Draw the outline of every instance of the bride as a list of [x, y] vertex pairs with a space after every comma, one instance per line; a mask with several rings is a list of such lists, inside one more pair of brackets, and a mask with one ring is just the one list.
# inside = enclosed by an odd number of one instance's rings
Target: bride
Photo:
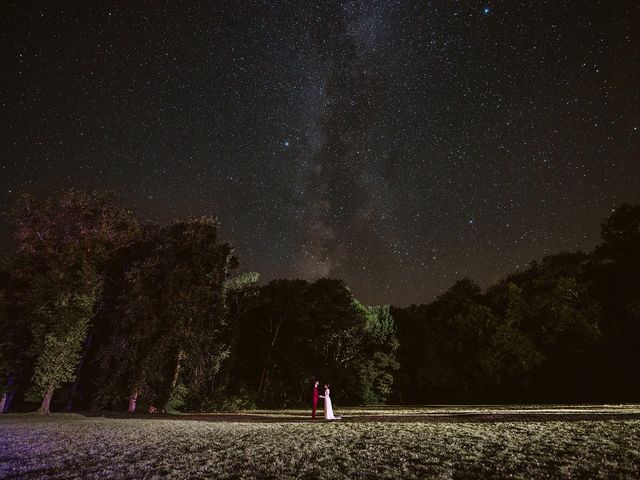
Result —
[[330, 392], [329, 385], [325, 383], [324, 387], [325, 387], [324, 395], [319, 397], [324, 398], [324, 416], [326, 420], [338, 420], [342, 418], [334, 416], [331, 399], [330, 398]]

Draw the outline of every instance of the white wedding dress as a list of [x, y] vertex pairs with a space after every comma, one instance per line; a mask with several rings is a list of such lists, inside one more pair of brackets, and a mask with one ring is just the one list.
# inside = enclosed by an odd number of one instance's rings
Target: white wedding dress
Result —
[[324, 415], [326, 420], [338, 420], [342, 418], [334, 416], [331, 399], [330, 398], [330, 390], [327, 388], [324, 393]]

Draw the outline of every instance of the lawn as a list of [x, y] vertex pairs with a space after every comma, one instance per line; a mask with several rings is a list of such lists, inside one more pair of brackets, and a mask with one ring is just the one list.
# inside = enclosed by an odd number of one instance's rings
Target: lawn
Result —
[[301, 410], [281, 410], [167, 417], [136, 416], [129, 418], [57, 414], [47, 417], [11, 414], [0, 416], [0, 478], [18, 479], [29, 478], [285, 478], [564, 478], [640, 478], [640, 406], [587, 406], [505, 407], [425, 407], [336, 409], [344, 420], [333, 422], [307, 420], [308, 412]]

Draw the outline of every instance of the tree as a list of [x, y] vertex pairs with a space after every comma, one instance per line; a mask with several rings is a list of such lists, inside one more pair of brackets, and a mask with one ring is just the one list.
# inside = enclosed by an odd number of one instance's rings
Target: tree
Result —
[[241, 339], [245, 320], [252, 311], [259, 306], [259, 295], [260, 289], [257, 283], [261, 275], [256, 272], [247, 272], [228, 279], [224, 284], [224, 293], [226, 312], [227, 316], [224, 342], [228, 345], [228, 355], [224, 362], [218, 375], [217, 387], [212, 384], [208, 394], [208, 398], [203, 400], [202, 407], [211, 407], [232, 408], [249, 406], [245, 388], [238, 382], [232, 381], [236, 370], [237, 362], [241, 360], [238, 354], [238, 345]]
[[249, 330], [245, 334], [252, 335], [252, 329], [258, 335], [254, 341], [247, 342], [246, 346], [257, 354], [260, 362], [257, 374], [257, 401], [267, 405], [290, 405], [298, 403], [305, 381], [312, 376], [313, 363], [310, 359], [313, 337], [310, 330], [309, 315], [309, 307], [306, 298], [309, 288], [308, 282], [301, 280], [276, 280], [271, 282], [260, 291], [260, 300], [263, 306], [255, 314], [264, 316], [254, 324], [244, 323]]
[[9, 381], [11, 374], [12, 366], [11, 362], [15, 360], [16, 355], [12, 351], [15, 344], [15, 340], [10, 329], [9, 324], [8, 312], [5, 289], [3, 288], [0, 292], [0, 331], [4, 333], [0, 341], [0, 414], [4, 413], [5, 405], [10, 388]]
[[429, 338], [428, 332], [429, 328], [427, 322], [429, 305], [412, 305], [405, 308], [391, 307], [391, 314], [394, 318], [398, 343], [397, 358], [400, 370], [396, 373], [392, 393], [393, 402], [399, 404], [417, 404], [423, 402], [426, 397], [424, 390], [424, 385], [418, 383], [418, 379], [425, 366], [425, 355], [428, 347], [424, 341]]
[[404, 402], [420, 403], [431, 402], [473, 402], [494, 400], [509, 370], [518, 349], [510, 344], [513, 339], [524, 340], [519, 329], [515, 310], [511, 312], [509, 321], [503, 322], [500, 311], [494, 312], [476, 284], [467, 278], [455, 284], [431, 304], [393, 310], [397, 321], [400, 345], [398, 355], [401, 366], [401, 381], [395, 395]]
[[150, 402], [172, 409], [180, 408], [186, 401], [196, 406], [211, 390], [214, 379], [228, 353], [224, 332], [226, 327], [225, 283], [238, 264], [230, 245], [218, 241], [218, 222], [212, 218], [204, 217], [174, 223], [152, 234], [138, 250], [139, 254], [126, 277], [126, 287], [119, 297], [121, 315], [115, 318], [110, 340], [103, 348], [101, 354], [103, 369], [116, 383], [113, 388], [102, 389], [100, 396], [105, 402], [114, 401], [111, 391], [120, 391], [124, 384], [129, 392], [129, 410], [133, 412], [139, 394], [146, 396]]
[[637, 366], [640, 361], [640, 283], [640, 205], [623, 204], [618, 208], [603, 222], [601, 230], [602, 243], [596, 247], [593, 257], [593, 264], [588, 275], [593, 284], [591, 291], [592, 297], [602, 305], [602, 329], [608, 341], [608, 345], [601, 361], [602, 389], [613, 394], [622, 401], [635, 401], [640, 394], [640, 387], [635, 379], [637, 375]]
[[218, 242], [218, 222], [212, 218], [205, 217], [172, 224], [167, 230], [159, 249], [157, 272], [162, 280], [158, 315], [165, 318], [164, 325], [170, 326], [160, 340], [174, 351], [175, 366], [171, 380], [171, 390], [175, 389], [183, 381], [194, 398], [212, 383], [228, 353], [228, 346], [224, 341], [223, 331], [226, 327], [225, 282], [238, 264], [230, 244]]
[[399, 345], [396, 335], [395, 323], [391, 311], [391, 307], [387, 306], [381, 306], [365, 307], [366, 311], [365, 342], [364, 347], [359, 359], [359, 382], [362, 386], [362, 391], [360, 395], [361, 402], [367, 404], [375, 404], [384, 403], [391, 394], [395, 373], [399, 368], [399, 364], [396, 358], [396, 354]]
[[316, 378], [333, 385], [332, 391], [342, 404], [384, 401], [393, 380], [392, 373], [397, 367], [394, 356], [397, 345], [394, 326], [389, 307], [365, 307], [356, 300], [341, 280], [321, 279], [313, 283], [302, 280], [275, 280], [259, 289], [253, 306], [238, 324], [238, 342], [231, 352], [233, 369], [229, 375], [231, 380], [226, 391], [234, 405], [256, 405], [276, 407], [298, 406], [309, 398], [311, 382]]
[[16, 245], [14, 268], [11, 275], [28, 286], [19, 299], [25, 313], [31, 337], [30, 352], [34, 360], [33, 387], [30, 392], [42, 395], [41, 413], [49, 413], [49, 405], [54, 391], [61, 383], [76, 378], [69, 369], [75, 369], [79, 350], [85, 337], [101, 284], [101, 274], [106, 260], [112, 251], [129, 242], [137, 229], [137, 224], [131, 213], [118, 207], [113, 195], [95, 192], [91, 193], [69, 190], [39, 201], [28, 195], [21, 196], [13, 213], [16, 223], [15, 241]]
[[446, 401], [467, 402], [480, 398], [486, 387], [480, 362], [480, 351], [489, 334], [490, 328], [495, 321], [490, 310], [482, 304], [481, 292], [479, 287], [469, 279], [464, 279], [457, 282], [448, 290], [436, 299], [430, 308], [422, 312], [427, 315], [424, 320], [428, 325], [423, 340], [426, 344], [422, 353], [423, 363], [417, 377], [418, 384], [423, 391], [424, 401]]
[[507, 304], [502, 321], [498, 321], [491, 333], [488, 345], [480, 352], [481, 364], [486, 374], [486, 379], [490, 387], [500, 392], [503, 398], [522, 399], [523, 391], [530, 387], [531, 377], [531, 372], [544, 361], [544, 357], [536, 345], [532, 337], [525, 332], [525, 326], [531, 323], [531, 313], [532, 309], [525, 300], [522, 289], [512, 282], [507, 282]]
[[3, 332], [0, 336], [0, 402], [2, 406], [0, 413], [9, 409], [13, 399], [18, 395], [22, 394], [28, 388], [33, 368], [33, 359], [30, 353], [31, 340], [28, 310], [27, 312], [19, 300], [30, 290], [26, 283], [15, 278], [11, 274], [15, 267], [13, 256], [7, 256], [0, 270], [0, 332]]
[[601, 237], [604, 242], [596, 248], [595, 253], [601, 260], [608, 261], [618, 261], [622, 260], [637, 265], [640, 261], [640, 205], [623, 204], [619, 207], [605, 220], [601, 226]]
[[343, 281], [334, 279], [320, 279], [311, 284], [306, 298], [309, 304], [309, 318], [313, 341], [311, 346], [317, 375], [321, 375], [324, 380], [333, 385], [332, 390], [335, 399], [340, 398], [343, 404], [362, 403], [365, 399], [365, 389], [361, 376], [364, 372], [365, 354], [368, 345], [371, 341], [377, 318], [372, 318], [369, 310], [356, 300]]
[[601, 318], [601, 306], [589, 293], [591, 283], [589, 279], [590, 257], [582, 252], [560, 254], [546, 257], [539, 263], [535, 262], [525, 271], [511, 276], [500, 286], [506, 303], [497, 309], [503, 311], [504, 322], [498, 331], [490, 353], [506, 355], [505, 359], [511, 358], [511, 368], [503, 370], [504, 389], [515, 393], [518, 388], [532, 401], [569, 401], [586, 396], [595, 383], [594, 369], [598, 365], [594, 360], [602, 346]]
[[37, 359], [34, 373], [32, 391], [36, 398], [42, 398], [42, 404], [38, 412], [45, 414], [49, 413], [51, 399], [55, 390], [65, 383], [74, 381], [76, 377], [76, 369], [80, 356], [83, 341], [85, 337], [92, 314], [95, 301], [95, 295], [61, 297], [50, 314], [55, 317], [50, 331], [45, 335], [44, 344]]

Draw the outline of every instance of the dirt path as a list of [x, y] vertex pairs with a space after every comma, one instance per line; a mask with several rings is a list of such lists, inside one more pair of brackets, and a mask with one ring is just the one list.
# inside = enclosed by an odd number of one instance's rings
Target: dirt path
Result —
[[[341, 422], [354, 423], [380, 422], [401, 423], [468, 423], [513, 422], [545, 422], [560, 421], [565, 422], [584, 421], [628, 420], [633, 419], [640, 420], [640, 413], [614, 413], [610, 412], [558, 413], [553, 412], [547, 413], [532, 412], [522, 413], [462, 413], [436, 413], [405, 415], [342, 414]], [[321, 416], [315, 420], [302, 415], [273, 415], [246, 413], [219, 413], [171, 415], [163, 414], [152, 415], [146, 414], [139, 414], [133, 415], [109, 412], [85, 413], [87, 417], [130, 418], [147, 419], [151, 421], [158, 419], [188, 420], [209, 422], [248, 423], [302, 423], [325, 422]]]

